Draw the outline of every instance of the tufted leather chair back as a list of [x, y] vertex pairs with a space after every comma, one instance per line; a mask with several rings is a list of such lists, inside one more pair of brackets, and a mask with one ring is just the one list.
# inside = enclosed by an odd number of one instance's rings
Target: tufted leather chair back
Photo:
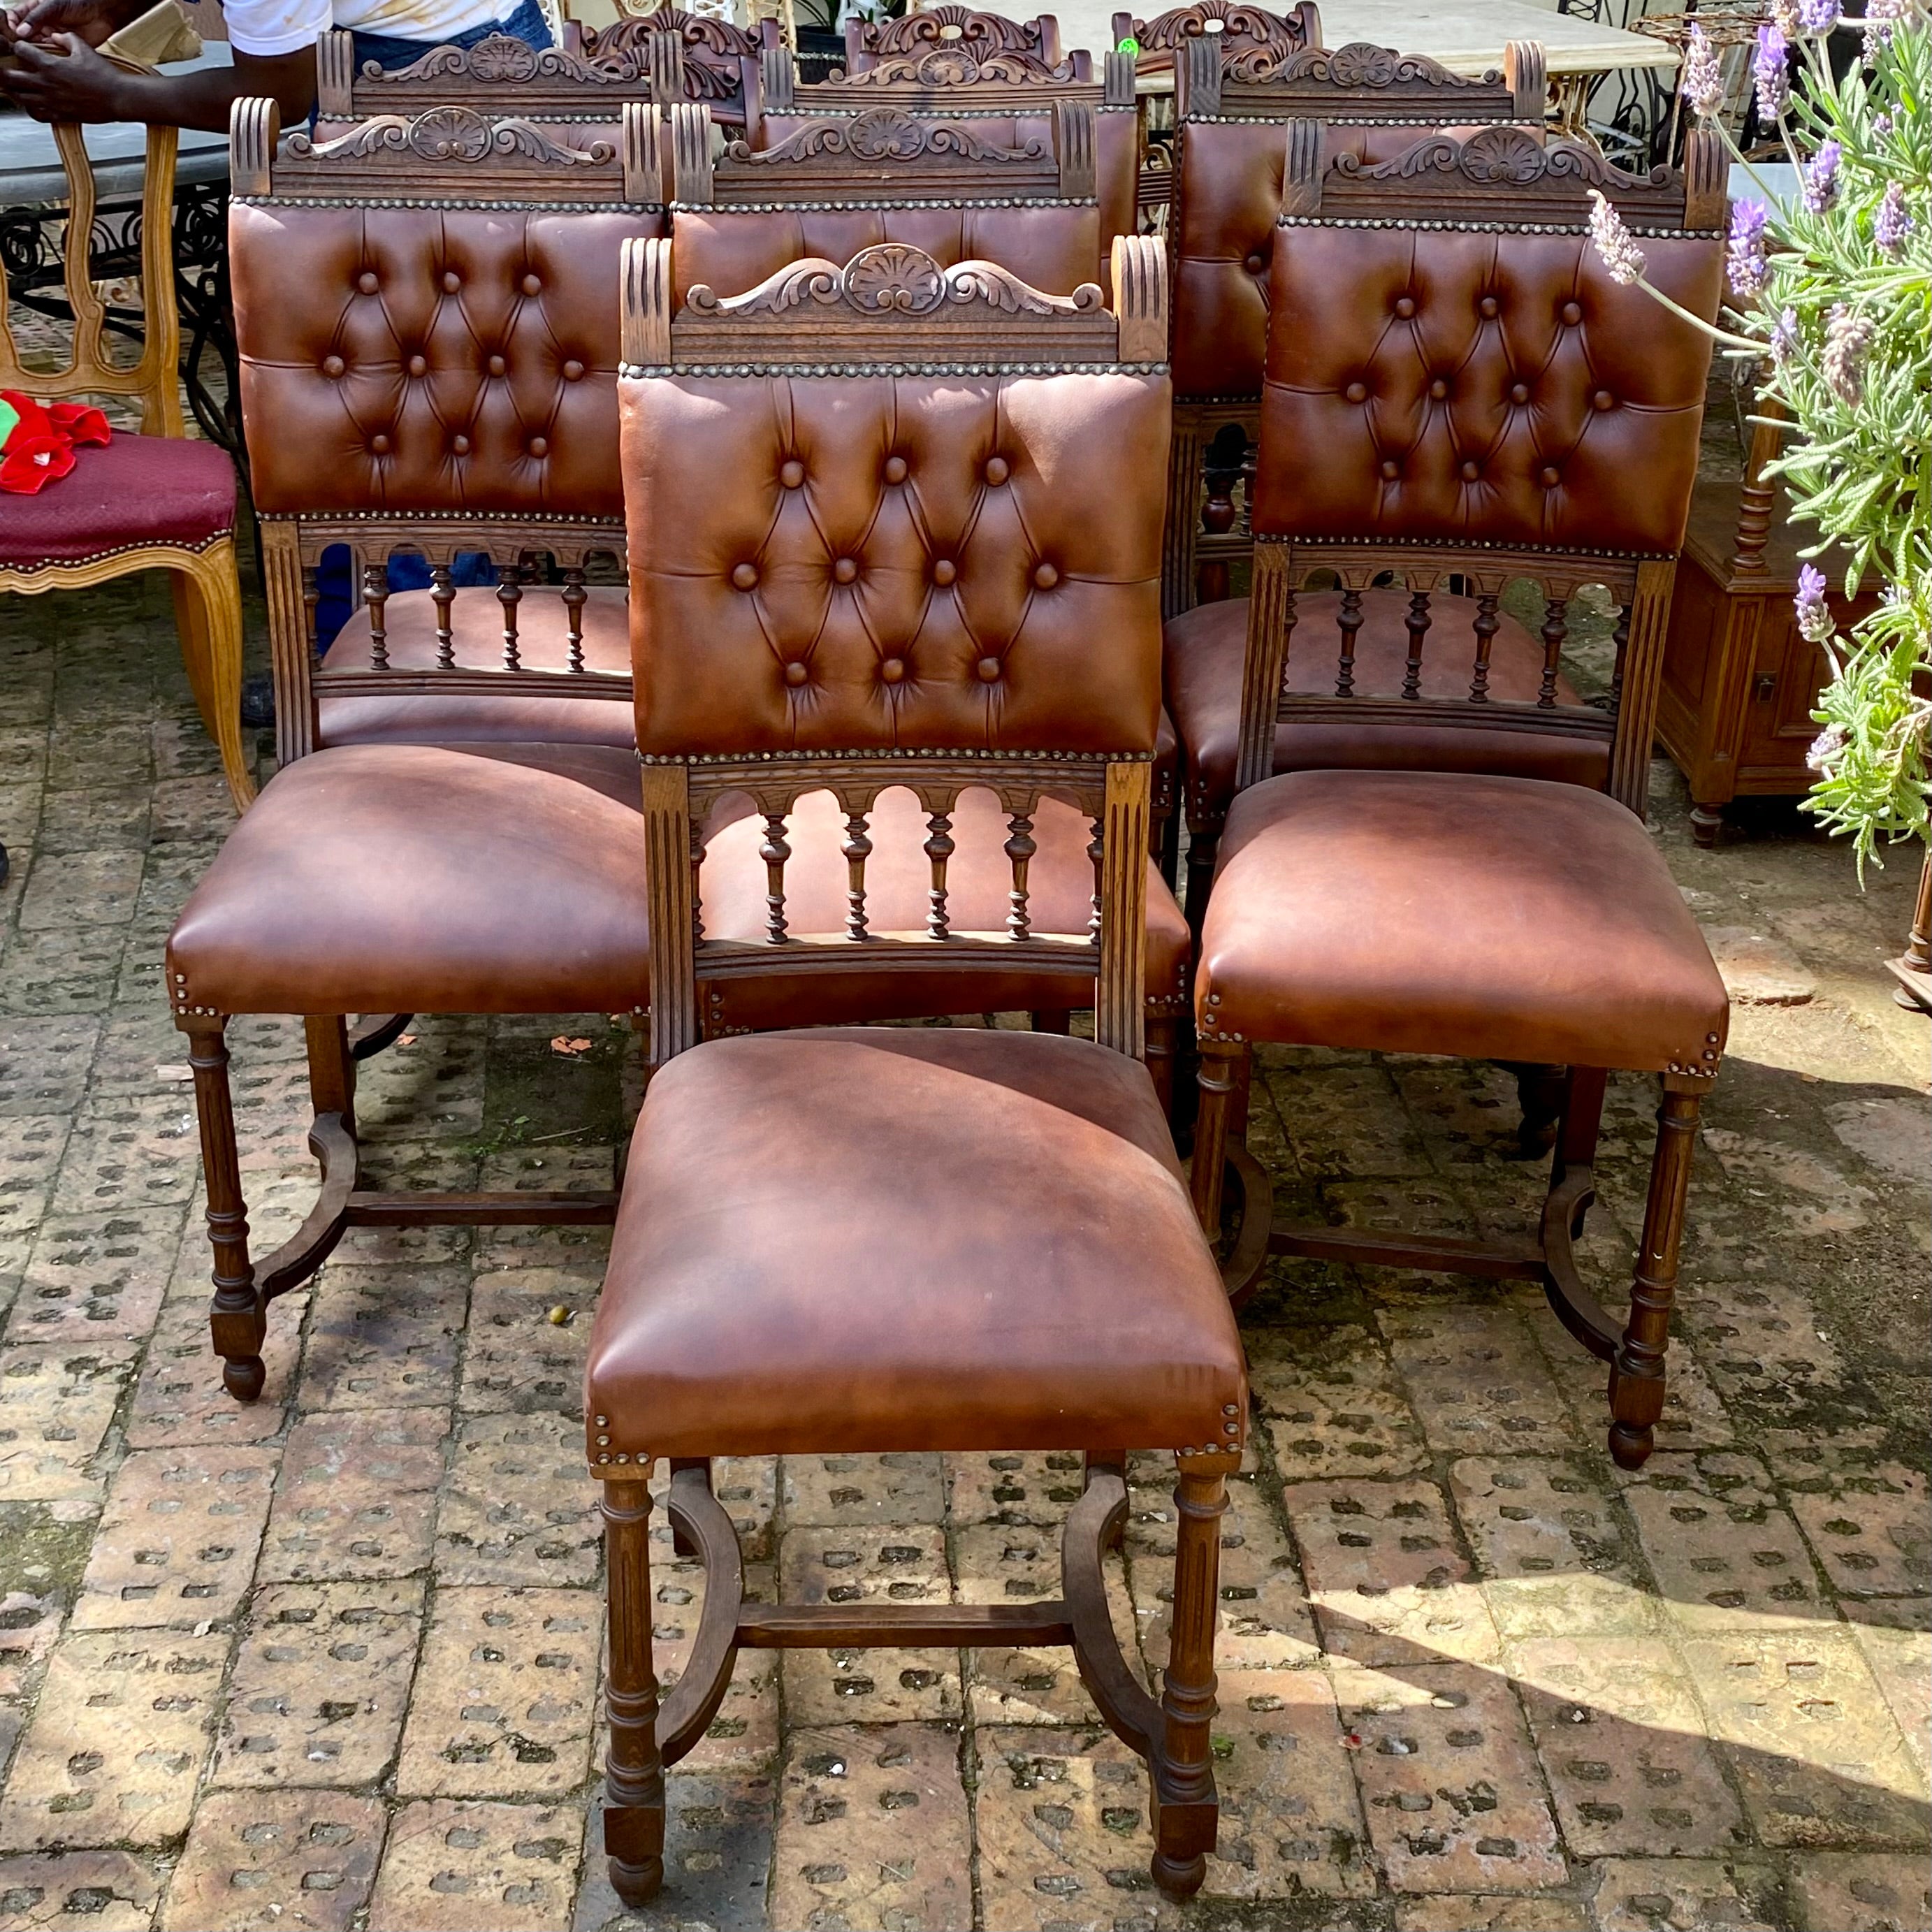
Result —
[[1329, 123], [1328, 149], [1373, 165], [1412, 146], [1422, 129], [1520, 119], [1540, 126], [1546, 88], [1542, 49], [1534, 44], [1511, 43], [1503, 71], [1466, 80], [1427, 58], [1366, 46], [1306, 51], [1281, 60], [1224, 52], [1218, 35], [1184, 42], [1177, 69], [1178, 120], [1170, 224], [1174, 326], [1172, 367], [1178, 396], [1234, 399], [1258, 394], [1268, 337], [1270, 256], [1284, 180], [1286, 122], [1304, 118]]

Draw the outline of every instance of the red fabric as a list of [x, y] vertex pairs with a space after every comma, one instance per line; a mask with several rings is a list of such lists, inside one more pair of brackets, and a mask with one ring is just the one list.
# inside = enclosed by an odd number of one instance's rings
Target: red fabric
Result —
[[11, 407], [17, 419], [6, 439], [0, 465], [0, 492], [37, 494], [48, 482], [70, 473], [74, 466], [74, 447], [77, 445], [106, 446], [112, 434], [104, 414], [98, 408], [67, 401], [45, 404], [20, 391], [0, 390], [0, 399]]
[[106, 447], [82, 449], [59, 488], [34, 496], [0, 495], [0, 567], [29, 568], [41, 564], [80, 562], [116, 550], [146, 544], [173, 544], [197, 548], [234, 526], [236, 478], [230, 458], [213, 444], [179, 439], [118, 434]]

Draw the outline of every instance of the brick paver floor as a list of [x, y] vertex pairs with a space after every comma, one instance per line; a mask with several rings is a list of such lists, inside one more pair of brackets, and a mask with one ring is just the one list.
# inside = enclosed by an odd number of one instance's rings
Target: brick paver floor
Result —
[[[160, 997], [162, 938], [230, 816], [176, 662], [166, 591], [155, 578], [87, 596], [0, 604], [0, 832], [14, 859], [0, 917], [0, 1924], [10, 1926], [548, 1932], [547, 1928], [1334, 1927], [1402, 1931], [1921, 1931], [1929, 1924], [1926, 1772], [1932, 1593], [1927, 1523], [1928, 1031], [1890, 1004], [1876, 968], [1904, 937], [1914, 866], [1898, 860], [1860, 896], [1846, 856], [1776, 808], [1718, 853], [1690, 848], [1677, 782], [1658, 767], [1658, 836], [1742, 1001], [1696, 1166], [1673, 1393], [1658, 1455], [1634, 1478], [1605, 1459], [1601, 1380], [1532, 1294], [1467, 1281], [1285, 1264], [1246, 1316], [1258, 1425], [1226, 1538], [1220, 1762], [1225, 1822], [1202, 1900], [1179, 1912], [1147, 1888], [1144, 1786], [1058, 1654], [843, 1653], [748, 1657], [711, 1734], [670, 1780], [669, 1883], [657, 1911], [623, 1915], [596, 1855], [601, 1562], [581, 1455], [578, 1376], [604, 1244], [586, 1230], [352, 1234], [308, 1293], [274, 1308], [266, 1399], [244, 1409], [221, 1394], [202, 1323], [207, 1273], [186, 1056]], [[755, 1588], [1008, 1599], [1046, 1592], [1076, 1473], [1064, 1456], [805, 1458], [722, 1468]], [[1482, 1066], [1314, 1052], [1267, 1056], [1254, 1132], [1285, 1198], [1346, 1220], [1480, 1229], [1522, 1214], [1540, 1182], [1512, 1153], [1510, 1083]], [[555, 1184], [605, 1172], [636, 1087], [629, 1037], [600, 1016], [495, 1022], [428, 1018], [368, 1071], [362, 1109], [376, 1166], [413, 1184]], [[250, 1020], [234, 1029], [251, 1210], [265, 1250], [308, 1197], [298, 1029]], [[1626, 1267], [1640, 1207], [1651, 1098], [1636, 1080], [1612, 1089], [1590, 1258]], [[1162, 1652], [1170, 1508], [1149, 1459], [1113, 1584], [1118, 1618], [1150, 1663]], [[674, 1668], [696, 1625], [696, 1579], [669, 1561], [658, 1576], [660, 1653]]]

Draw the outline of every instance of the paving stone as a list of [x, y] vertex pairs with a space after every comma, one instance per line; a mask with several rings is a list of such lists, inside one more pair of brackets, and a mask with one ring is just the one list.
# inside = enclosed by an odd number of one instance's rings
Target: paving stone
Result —
[[1924, 1844], [1928, 1830], [1924, 1781], [1852, 1637], [1845, 1629], [1815, 1624], [1694, 1638], [1684, 1652], [1713, 1735], [1726, 1750], [1754, 1825], [1765, 1844], [1791, 1847]]
[[34, 1716], [16, 1753], [0, 1806], [0, 1850], [41, 1850], [52, 1846], [158, 1845], [177, 1837], [188, 1828], [197, 1784], [212, 1744], [220, 1675], [230, 1645], [226, 1636], [145, 1630], [69, 1635], [55, 1649]]
[[192, 1444], [236, 1444], [266, 1441], [280, 1434], [286, 1420], [286, 1398], [294, 1382], [308, 1296], [300, 1292], [279, 1298], [272, 1306], [262, 1352], [266, 1378], [263, 1396], [252, 1402], [240, 1402], [228, 1394], [222, 1382], [220, 1360], [212, 1352], [206, 1307], [197, 1301], [176, 1301], [164, 1305], [154, 1328], [127, 1420], [127, 1442], [134, 1448], [172, 1448]]
[[1354, 1483], [1289, 1485], [1282, 1492], [1290, 1524], [1302, 1553], [1304, 1572], [1324, 1648], [1332, 1655], [1373, 1666], [1456, 1658], [1485, 1660], [1497, 1654], [1498, 1634], [1470, 1565], [1456, 1546], [1444, 1497], [1432, 1483]]
[[161, 1916], [162, 1932], [252, 1932], [266, 1924], [292, 1932], [346, 1932], [366, 1901], [376, 1874], [387, 1820], [380, 1801], [345, 1792], [284, 1790], [212, 1792], [199, 1805]]
[[422, 1628], [423, 1585], [410, 1581], [273, 1586], [258, 1592], [252, 1606], [250, 1631], [238, 1647], [211, 1782], [218, 1786], [373, 1786], [389, 1768], [400, 1734]]
[[1474, 1549], [1490, 1613], [1504, 1637], [1651, 1630], [1658, 1622], [1654, 1600], [1640, 1581], [1636, 1554], [1615, 1502], [1577, 1461], [1540, 1458], [1469, 1458], [1453, 1465], [1450, 1489], [1459, 1517]]
[[1810, 1301], [1796, 1289], [1766, 1282], [1702, 1283], [1682, 1298], [1680, 1322], [1726, 1401], [1744, 1400], [1768, 1412], [1802, 1409], [1822, 1395], [1833, 1396], [1844, 1387], [1845, 1370], [1840, 1353], [1820, 1331], [1818, 1313]]
[[[1259, 1483], [1244, 1475], [1228, 1484], [1228, 1509], [1222, 1520], [1219, 1580], [1220, 1621], [1216, 1653], [1218, 1667], [1231, 1670], [1268, 1670], [1309, 1665], [1318, 1659], [1315, 1624], [1288, 1539]], [[1142, 1647], [1152, 1665], [1164, 1663], [1169, 1649], [1174, 1540], [1171, 1466], [1155, 1484], [1135, 1483], [1131, 1490], [1127, 1542]]]
[[34, 1234], [44, 1215], [68, 1136], [68, 1123], [59, 1116], [32, 1115], [0, 1118], [0, 1237]]
[[583, 1813], [574, 1805], [541, 1806], [443, 1798], [406, 1804], [393, 1818], [368, 1917], [372, 1928], [409, 1927], [412, 1932], [564, 1932], [568, 1925], [583, 1836]]
[[1703, 934], [1723, 976], [1730, 998], [1736, 1004], [1784, 1006], [1804, 1004], [1816, 996], [1816, 982], [1789, 947], [1767, 932], [1744, 926], [1706, 926]]
[[152, 1328], [162, 1300], [172, 1255], [178, 1240], [182, 1210], [163, 1208], [49, 1216], [39, 1230], [8, 1327], [9, 1340], [19, 1342], [112, 1340], [145, 1334]]
[[435, 1563], [438, 1580], [444, 1584], [584, 1585], [597, 1578], [602, 1536], [595, 1484], [589, 1473], [581, 1424], [562, 1415], [535, 1414], [476, 1417], [461, 1424], [437, 1518]]
[[1539, 1637], [1511, 1647], [1510, 1675], [1517, 1684], [1570, 1851], [1580, 1856], [1727, 1853], [1748, 1843], [1743, 1818], [1710, 1748], [1694, 1689], [1666, 1644], [1652, 1636]]
[[1568, 1898], [1546, 1895], [1452, 1894], [1397, 1900], [1394, 1921], [1396, 1932], [1592, 1932], [1591, 1922], [1582, 1904]]
[[[816, 1725], [958, 1719], [963, 1713], [963, 1691], [957, 1650], [841, 1649], [785, 1652], [782, 1674], [788, 1721]], [[946, 1604], [952, 1594], [943, 1534], [931, 1525], [908, 1525], [870, 1529], [808, 1526], [787, 1531], [778, 1553], [780, 1600], [797, 1604]]]
[[20, 1588], [8, 1591], [0, 1599], [0, 1697], [9, 1707], [18, 1707], [35, 1688], [62, 1630], [65, 1604], [59, 1592], [51, 1588], [38, 1594]]
[[1780, 1139], [1707, 1125], [1703, 1131], [1703, 1144], [1722, 1160], [1726, 1175], [1754, 1201], [1769, 1204], [1763, 1210], [1769, 1228], [1792, 1238], [1808, 1239], [1850, 1232], [1866, 1226], [1877, 1198], [1873, 1190], [1810, 1150]]
[[861, 1527], [934, 1522], [944, 1509], [940, 1459], [936, 1454], [890, 1453], [881, 1455], [789, 1456], [782, 1459], [780, 1478], [787, 1522], [790, 1525]]
[[426, 1407], [385, 1412], [352, 1410], [312, 1414], [299, 1420], [289, 1434], [278, 1491], [264, 1539], [259, 1576], [263, 1582], [398, 1577], [424, 1569], [430, 1562], [438, 1486], [442, 1480], [448, 1412]]
[[134, 1366], [137, 1343], [103, 1337], [86, 1342], [33, 1343], [0, 1350], [0, 1503], [97, 1499], [104, 1493], [104, 1480], [90, 1471]]
[[1824, 1494], [1792, 1489], [1791, 1508], [1835, 1589], [1853, 1597], [1932, 1594], [1932, 1522], [1928, 1522], [1927, 1484], [1924, 1474], [1893, 1462], [1862, 1472], [1847, 1472]]
[[467, 1280], [464, 1272], [448, 1268], [405, 1270], [330, 1264], [316, 1292], [298, 1401], [303, 1409], [381, 1408], [449, 1403], [453, 1399], [457, 1360], [466, 1316]]
[[[1472, 1217], [1452, 1187], [1435, 1179], [1331, 1181], [1323, 1184], [1321, 1198], [1346, 1226], [1358, 1229], [1473, 1235], [1477, 1232]], [[1406, 1270], [1388, 1270], [1384, 1276], [1406, 1282], [1419, 1280], [1432, 1284], [1439, 1294], [1441, 1276]]]
[[584, 1881], [578, 1896], [572, 1932], [682, 1932], [697, 1924], [717, 1932], [766, 1932], [765, 1894], [772, 1860], [776, 1782], [770, 1774], [689, 1775], [680, 1771], [667, 1778], [664, 1887], [652, 1905], [637, 1912], [624, 1906], [611, 1887], [602, 1847], [601, 1798], [592, 1805], [588, 1828]]
[[[599, 1277], [584, 1269], [534, 1268], [502, 1270], [477, 1276], [472, 1286], [457, 1407], [464, 1414], [574, 1412], [580, 1403], [584, 1370]], [[561, 1326], [550, 1321], [550, 1310], [560, 1306], [573, 1311], [572, 1318]]]
[[1850, 1100], [1826, 1107], [1824, 1114], [1839, 1141], [1863, 1160], [1894, 1178], [1917, 1185], [1932, 1168], [1932, 1124], [1922, 1104], [1912, 1100], [1874, 1097]]
[[1382, 1347], [1368, 1329], [1347, 1324], [1328, 1332], [1300, 1329], [1259, 1331], [1248, 1338], [1251, 1389], [1264, 1418], [1278, 1472], [1284, 1483], [1389, 1476], [1414, 1473], [1427, 1460], [1420, 1429]]
[[[1673, 1340], [1668, 1357], [1665, 1407], [1655, 1428], [1654, 1442], [1658, 1451], [1728, 1449], [1736, 1445], [1736, 1429], [1702, 1362], [1680, 1332]], [[1611, 1420], [1607, 1402], [1608, 1365], [1583, 1350], [1546, 1306], [1526, 1310], [1524, 1318], [1543, 1348], [1553, 1377], [1569, 1404], [1580, 1439], [1593, 1444], [1600, 1441]], [[1680, 1298], [1680, 1308], [1702, 1292], [1694, 1286]]]
[[1010, 1452], [987, 1455], [951, 1454], [943, 1458], [949, 1512], [954, 1523], [962, 1526], [993, 1523], [1014, 1528], [1058, 1526], [1084, 1491], [1084, 1458], [1076, 1452]]
[[437, 1592], [414, 1686], [397, 1780], [398, 1792], [407, 1796], [548, 1797], [574, 1792], [588, 1774], [604, 1616], [602, 1594], [590, 1591], [442, 1588]]
[[[733, 1523], [743, 1560], [748, 1564], [767, 1564], [776, 1556], [775, 1528], [778, 1460], [775, 1457], [715, 1459], [712, 1466], [713, 1494]], [[672, 1475], [667, 1460], [661, 1459], [653, 1467], [650, 1486], [655, 1504], [651, 1532], [653, 1564], [672, 1560], [673, 1529], [664, 1505]]]
[[1794, 1863], [1792, 1875], [1802, 1924], [1807, 1932], [1913, 1932], [1932, 1924], [1932, 1870], [1924, 1856], [1875, 1853], [1815, 1853]]
[[1714, 1454], [1700, 1456], [1654, 1455], [1623, 1492], [1670, 1614], [1688, 1631], [1751, 1625], [1764, 1618], [1816, 1618], [1820, 1607], [1808, 1552], [1791, 1516], [1778, 1503], [1761, 1464], [1742, 1455]]
[[75, 790], [52, 790], [45, 794], [38, 830], [38, 849], [47, 854], [75, 855], [115, 848], [142, 852], [149, 841], [152, 788], [142, 783]]
[[1534, 1892], [1563, 1884], [1567, 1876], [1556, 1824], [1543, 1793], [1528, 1731], [1507, 1682], [1492, 1674], [1463, 1664], [1409, 1664], [1398, 1678], [1342, 1665], [1336, 1672], [1336, 1695], [1342, 1721], [1360, 1744], [1353, 1754], [1369, 1831], [1389, 1884], [1397, 1892]]
[[1316, 1179], [1428, 1176], [1430, 1165], [1420, 1137], [1386, 1064], [1370, 1064], [1274, 1072], [1263, 1077], [1282, 1108], [1296, 1162], [1304, 1174]]
[[86, 1014], [34, 1017], [0, 1017], [0, 1116], [69, 1116], [80, 1108], [102, 1022], [94, 1015]]
[[1932, 1698], [1927, 1695], [1927, 1686], [1932, 1682], [1932, 1635], [1922, 1630], [1894, 1628], [1866, 1622], [1861, 1616], [1850, 1623], [1851, 1633], [1912, 1752], [1922, 1774], [1932, 1772]]
[[937, 1724], [896, 1724], [880, 1729], [819, 1726], [808, 1720], [792, 1731], [781, 1782], [769, 1911], [774, 1926], [867, 1928], [967, 1926], [973, 1915], [969, 1870], [972, 1834], [959, 1764], [961, 1741], [957, 1730]]
[[100, 1850], [0, 1858], [0, 1921], [16, 1932], [38, 1932], [38, 1928], [70, 1928], [84, 1924], [89, 1932], [148, 1932], [159, 1899], [160, 1883], [149, 1868], [124, 1850]]
[[278, 1456], [272, 1449], [197, 1447], [134, 1452], [122, 1463], [112, 1484], [72, 1620], [75, 1629], [123, 1629], [220, 1621], [234, 1615], [251, 1578], [268, 1513]]
[[21, 900], [17, 918], [22, 930], [66, 932], [77, 926], [124, 925], [132, 918], [144, 867], [141, 850], [123, 848], [61, 853], [50, 851], [38, 859]]
[[[0, 1007], [17, 1016], [97, 1014], [111, 1003], [123, 948], [123, 931], [118, 927], [71, 926], [44, 932], [16, 931], [7, 936], [4, 962], [0, 962]], [[13, 850], [16, 879], [31, 876], [34, 862], [30, 852]]]
[[1216, 1778], [1222, 1807], [1218, 1848], [1210, 1860], [1203, 1892], [1210, 1898], [1280, 1899], [1307, 1892], [1367, 1897], [1376, 1889], [1367, 1837], [1330, 1684], [1324, 1672], [1220, 1670], [1216, 1695], [1220, 1708], [1213, 1729]]
[[1450, 1454], [1560, 1453], [1574, 1446], [1568, 1409], [1528, 1329], [1511, 1310], [1450, 1306], [1434, 1310], [1384, 1310], [1376, 1318], [1430, 1447]]
[[135, 1209], [186, 1204], [194, 1194], [199, 1178], [198, 1135], [191, 1094], [184, 1088], [159, 1094], [100, 1096], [89, 1100], [76, 1118], [60, 1165], [52, 1205], [64, 1214], [84, 1215], [110, 1212], [117, 1217]]
[[[680, 1772], [732, 1773], [767, 1771], [776, 1762], [779, 1748], [779, 1654], [774, 1651], [740, 1650], [723, 1704], [700, 1742], [678, 1763]], [[697, 1636], [704, 1598], [703, 1564], [694, 1560], [674, 1558], [652, 1550], [652, 1664], [662, 1688], [667, 1690], [683, 1675]], [[748, 1565], [744, 1575], [747, 1600], [769, 1601], [775, 1596], [776, 1581], [768, 1565]]]
[[1591, 1871], [1592, 1922], [1598, 1932], [1777, 1932], [1774, 1877], [1767, 1868], [1696, 1859], [1631, 1858], [1605, 1861]]

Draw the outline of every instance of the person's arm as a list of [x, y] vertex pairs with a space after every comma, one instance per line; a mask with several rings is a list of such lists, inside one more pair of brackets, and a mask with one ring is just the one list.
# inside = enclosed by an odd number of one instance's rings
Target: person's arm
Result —
[[0, 89], [33, 118], [45, 122], [128, 122], [224, 131], [229, 127], [230, 106], [238, 98], [267, 95], [279, 101], [284, 129], [304, 124], [315, 104], [316, 64], [314, 41], [294, 51], [261, 56], [235, 50], [232, 65], [174, 73], [132, 74], [101, 56], [77, 32], [56, 31], [49, 38], [15, 40], [13, 60], [0, 64]]

